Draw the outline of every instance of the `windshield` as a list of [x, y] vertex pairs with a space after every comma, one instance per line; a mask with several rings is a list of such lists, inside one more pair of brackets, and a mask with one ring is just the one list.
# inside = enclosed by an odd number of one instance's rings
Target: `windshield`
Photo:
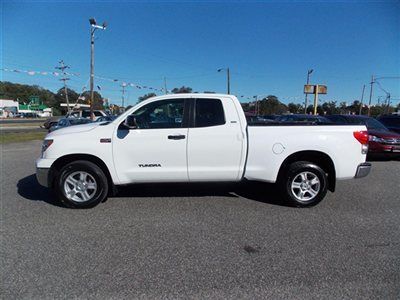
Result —
[[366, 119], [366, 123], [365, 124], [368, 130], [376, 130], [387, 131], [388, 129], [381, 123], [375, 119], [371, 118], [367, 118], [369, 119]]

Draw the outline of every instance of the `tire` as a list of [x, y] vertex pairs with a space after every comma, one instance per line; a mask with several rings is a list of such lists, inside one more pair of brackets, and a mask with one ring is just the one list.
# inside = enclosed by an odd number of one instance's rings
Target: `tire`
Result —
[[103, 170], [95, 164], [88, 161], [81, 160], [70, 163], [62, 168], [57, 177], [54, 185], [55, 191], [59, 199], [65, 206], [73, 208], [88, 208], [93, 207], [105, 200], [108, 194], [108, 182]]
[[291, 204], [298, 207], [308, 207], [313, 206], [320, 202], [326, 195], [328, 187], [327, 174], [320, 167], [313, 163], [305, 161], [300, 161], [291, 164], [281, 178], [279, 185], [287, 201]]

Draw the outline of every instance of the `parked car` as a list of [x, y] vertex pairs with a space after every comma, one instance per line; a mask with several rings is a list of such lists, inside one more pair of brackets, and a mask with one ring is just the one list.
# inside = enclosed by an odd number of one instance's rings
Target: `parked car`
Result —
[[[60, 119], [65, 118], [90, 118], [90, 110], [75, 110], [68, 113], [64, 116], [56, 116], [48, 118], [41, 127], [46, 129], [50, 129], [51, 127], [56, 125]], [[96, 121], [99, 117], [108, 116], [108, 114], [101, 110], [94, 110], [95, 119]]]
[[400, 115], [396, 115], [392, 114], [394, 115], [384, 115], [377, 118], [383, 125], [391, 131], [395, 132], [400, 134]]
[[38, 117], [37, 113], [29, 112], [25, 112], [27, 113], [21, 113], [20, 116], [22, 118], [38, 118]]
[[[90, 118], [90, 110], [79, 110], [77, 111], [73, 111], [67, 114], [66, 117], [68, 118], [72, 117], [77, 118]], [[106, 116], [108, 115], [103, 111], [101, 110], [95, 110], [93, 111], [94, 117], [94, 121], [96, 121], [99, 117]]]
[[47, 119], [46, 120], [41, 127], [47, 129], [47, 130], [51, 128], [53, 126], [57, 125], [58, 121], [64, 117], [60, 116], [54, 116], [52, 117], [51, 117]]
[[282, 115], [275, 118], [276, 121], [284, 123], [295, 123], [314, 124], [330, 124], [333, 122], [328, 119], [322, 116], [317, 115], [299, 114], [290, 114], [288, 115]]
[[49, 132], [52, 132], [59, 129], [66, 127], [77, 125], [85, 124], [93, 122], [89, 119], [81, 118], [61, 118], [57, 123], [57, 124], [49, 128]]
[[96, 118], [98, 119], [94, 121], [96, 122], [110, 122], [114, 120], [115, 120], [116, 116], [110, 115], [106, 115], [108, 116], [102, 116], [98, 118]]
[[358, 124], [365, 125], [368, 130], [369, 140], [369, 144], [368, 157], [371, 158], [385, 157], [388, 158], [395, 158], [400, 157], [400, 134], [392, 131], [385, 127], [382, 123], [375, 119], [367, 116], [353, 115], [332, 115], [326, 117], [338, 124]]
[[364, 177], [370, 172], [371, 164], [366, 162], [368, 137], [365, 125], [333, 126], [296, 124], [289, 126], [265, 124], [265, 127], [247, 124], [245, 115], [237, 98], [231, 95], [194, 94], [173, 94], [154, 97], [139, 103], [109, 123], [94, 123], [60, 129], [47, 135], [43, 141], [41, 157], [36, 161], [36, 174], [40, 184], [54, 189], [57, 196], [65, 205], [78, 208], [91, 207], [100, 203], [120, 185], [139, 183], [172, 182], [237, 182], [248, 180], [277, 183], [283, 196], [295, 206], [313, 206], [324, 198], [328, 190], [335, 191], [336, 180]]

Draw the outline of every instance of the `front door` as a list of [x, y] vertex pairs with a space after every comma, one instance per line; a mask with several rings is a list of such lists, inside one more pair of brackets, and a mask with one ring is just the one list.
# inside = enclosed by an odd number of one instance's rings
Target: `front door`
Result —
[[187, 164], [187, 137], [188, 133], [187, 118], [187, 114], [184, 107], [188, 105], [188, 100], [182, 99], [169, 99], [165, 100], [160, 100], [149, 103], [137, 109], [133, 114], [136, 118], [137, 128], [128, 130], [120, 126], [113, 139], [113, 150], [114, 162], [119, 179], [122, 184], [141, 182], [183, 182], [188, 181]]

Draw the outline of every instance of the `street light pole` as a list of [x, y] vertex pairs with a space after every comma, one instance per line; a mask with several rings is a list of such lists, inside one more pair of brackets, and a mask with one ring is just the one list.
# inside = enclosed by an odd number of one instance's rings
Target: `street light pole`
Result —
[[94, 34], [96, 30], [96, 29], [100, 29], [105, 30], [106, 28], [106, 22], [103, 22], [103, 26], [97, 25], [96, 19], [92, 18], [89, 21], [91, 26], [90, 29], [90, 40], [91, 46], [90, 67], [90, 117], [93, 121], [94, 119], [93, 105], [94, 101], [94, 40], [95, 42]]
[[[307, 114], [308, 100], [308, 95], [306, 92], [305, 97], [305, 106], [304, 113]], [[309, 83], [310, 79], [310, 75], [313, 71], [313, 69], [311, 69], [307, 71], [307, 86]]]
[[90, 67], [90, 117], [93, 121], [94, 119], [93, 105], [94, 97], [94, 33], [95, 29], [91, 28], [91, 48]]
[[227, 71], [227, 92], [229, 96], [230, 93], [230, 70], [228, 66]]

